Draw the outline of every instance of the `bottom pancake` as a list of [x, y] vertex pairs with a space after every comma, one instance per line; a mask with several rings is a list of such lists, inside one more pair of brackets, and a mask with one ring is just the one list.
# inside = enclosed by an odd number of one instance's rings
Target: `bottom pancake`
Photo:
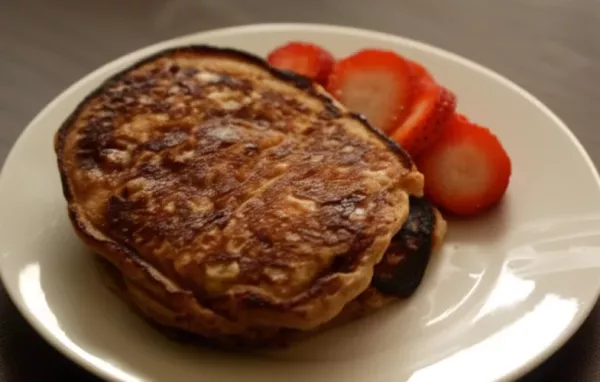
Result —
[[371, 285], [355, 299], [347, 304], [339, 315], [319, 328], [307, 332], [273, 327], [249, 327], [234, 335], [217, 335], [213, 338], [204, 338], [188, 330], [189, 325], [155, 298], [144, 287], [122, 277], [121, 272], [113, 265], [97, 255], [102, 278], [109, 288], [126, 301], [140, 314], [167, 335], [181, 341], [228, 348], [254, 348], [268, 346], [284, 345], [290, 342], [322, 330], [341, 325], [369, 314], [395, 301], [411, 296], [420, 284], [425, 273], [431, 254], [439, 248], [445, 235], [447, 226], [445, 221], [437, 209], [424, 199], [411, 196], [409, 215], [401, 230], [394, 236], [389, 247], [380, 263], [376, 265]]
[[221, 334], [217, 327], [214, 331], [220, 333], [212, 338], [206, 337], [187, 329], [190, 325], [182, 320], [178, 314], [162, 304], [143, 287], [123, 277], [122, 273], [111, 263], [97, 254], [95, 257], [97, 268], [104, 284], [113, 292], [128, 304], [131, 309], [152, 326], [165, 335], [180, 342], [196, 344], [203, 346], [232, 349], [268, 346], [272, 346], [283, 337], [281, 328], [249, 328], [235, 335]]
[[372, 284], [377, 290], [385, 294], [400, 297], [408, 297], [416, 290], [424, 275], [434, 244], [433, 232], [436, 227], [440, 228], [440, 224], [436, 224], [436, 212], [434, 207], [423, 198], [410, 197], [410, 203], [409, 216], [400, 231], [396, 234], [387, 250], [383, 259], [375, 266]]

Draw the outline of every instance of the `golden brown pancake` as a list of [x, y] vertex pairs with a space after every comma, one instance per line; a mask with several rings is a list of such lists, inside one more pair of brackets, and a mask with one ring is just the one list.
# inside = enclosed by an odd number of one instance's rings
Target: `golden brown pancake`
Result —
[[362, 119], [331, 99], [323, 89], [304, 78], [273, 69], [261, 59], [239, 51], [203, 46], [194, 46], [163, 51], [113, 76], [83, 101], [56, 134], [55, 147], [69, 214], [76, 230], [85, 243], [117, 269], [134, 304], [155, 322], [212, 338], [255, 338], [282, 329], [312, 330], [329, 321], [370, 285], [374, 269], [409, 214], [409, 195], [422, 196], [423, 180], [407, 153]]
[[[392, 303], [411, 296], [416, 290], [422, 280], [431, 255], [440, 248], [447, 229], [447, 224], [437, 209], [424, 199], [411, 197], [411, 207], [409, 216], [401, 229], [394, 237], [382, 260], [376, 265], [373, 279], [370, 286], [356, 298], [345, 305], [344, 309], [333, 319], [310, 331], [302, 331], [278, 328], [247, 330], [244, 336], [219, 337], [217, 342], [179, 330], [175, 330], [164, 325], [157, 325], [157, 329], [177, 340], [196, 344], [224, 346], [238, 348], [274, 346], [285, 345], [322, 331], [343, 325], [357, 319], [368, 315]], [[150, 297], [137, 291], [137, 287], [126, 282], [115, 267], [102, 260], [99, 269], [105, 283], [117, 294], [130, 303], [139, 300], [131, 305], [139, 313], [139, 307], [149, 305], [144, 300]], [[384, 284], [393, 283], [392, 287]]]

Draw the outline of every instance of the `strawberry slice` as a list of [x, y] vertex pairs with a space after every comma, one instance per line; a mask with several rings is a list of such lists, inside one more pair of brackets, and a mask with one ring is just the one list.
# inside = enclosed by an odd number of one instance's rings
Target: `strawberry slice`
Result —
[[424, 67], [414, 62], [408, 62], [415, 87], [415, 94], [407, 117], [401, 125], [391, 133], [391, 137], [413, 156], [417, 156], [438, 139], [441, 131], [446, 123], [453, 114], [456, 107], [456, 96], [449, 90], [439, 85]]
[[410, 60], [407, 60], [411, 74], [411, 75], [415, 81], [420, 81], [427, 78], [433, 80], [433, 78], [427, 69], [418, 63], [414, 61]]
[[391, 133], [391, 137], [397, 142], [414, 157], [419, 155], [439, 138], [440, 134], [447, 122], [454, 112], [456, 107], [456, 97], [452, 92], [441, 86], [437, 85], [418, 90], [408, 116], [402, 124], [395, 130]]
[[315, 44], [297, 41], [286, 44], [275, 49], [268, 55], [267, 60], [271, 65], [279, 69], [286, 70], [302, 75], [325, 86], [334, 64], [334, 57], [325, 49]]
[[459, 115], [454, 115], [446, 127], [444, 132], [438, 141], [431, 146], [417, 161], [418, 168], [425, 175], [425, 193], [435, 205], [449, 212], [464, 216], [473, 215], [484, 211], [490, 208], [501, 200], [508, 186], [511, 173], [511, 161], [503, 147], [495, 135], [485, 128], [472, 123], [463, 116]]
[[365, 49], [337, 62], [330, 76], [327, 88], [339, 101], [351, 110], [362, 114], [376, 127], [385, 132], [391, 132], [405, 119], [411, 92], [411, 79], [409, 67], [406, 60], [394, 52], [374, 49]]

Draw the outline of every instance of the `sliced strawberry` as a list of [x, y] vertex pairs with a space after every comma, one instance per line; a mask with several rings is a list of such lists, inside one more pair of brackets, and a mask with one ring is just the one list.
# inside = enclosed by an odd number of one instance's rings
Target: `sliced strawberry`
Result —
[[391, 137], [414, 157], [418, 156], [422, 152], [430, 145], [434, 143], [438, 138], [445, 125], [454, 112], [456, 107], [456, 96], [450, 91], [432, 81], [428, 83], [421, 83], [417, 88], [408, 116], [400, 126], [391, 133]]
[[430, 73], [421, 65], [413, 61], [408, 61], [413, 85], [415, 89], [408, 116], [400, 126], [391, 133], [392, 138], [413, 156], [417, 156], [437, 139], [442, 128], [454, 112], [456, 105], [456, 97], [452, 92], [438, 84]]
[[329, 79], [327, 89], [349, 109], [362, 114], [375, 126], [385, 132], [393, 131], [405, 118], [411, 92], [411, 78], [407, 61], [394, 52], [374, 49], [366, 49], [358, 52], [336, 63]]
[[426, 78], [433, 79], [433, 78], [427, 69], [426, 69], [421, 65], [411, 60], [407, 60], [411, 74], [413, 78], [415, 81], [419, 81], [422, 79]]
[[276, 68], [290, 71], [307, 77], [325, 86], [335, 61], [333, 56], [325, 49], [317, 45], [310, 43], [295, 41], [279, 47], [274, 50], [268, 55], [267, 59], [270, 64]]
[[476, 214], [488, 209], [500, 201], [508, 186], [511, 173], [511, 161], [503, 147], [495, 135], [485, 128], [472, 123], [462, 116], [456, 114], [450, 121], [440, 139], [429, 148], [417, 161], [418, 168], [425, 175], [425, 193], [435, 205], [449, 212], [463, 216]]

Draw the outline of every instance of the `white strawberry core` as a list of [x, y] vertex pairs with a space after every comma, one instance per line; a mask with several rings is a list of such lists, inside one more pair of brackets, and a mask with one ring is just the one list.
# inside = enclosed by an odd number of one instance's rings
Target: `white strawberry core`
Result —
[[489, 173], [489, 164], [485, 160], [480, 151], [481, 149], [468, 144], [465, 144], [446, 148], [440, 158], [438, 173], [445, 189], [451, 194], [467, 194], [476, 193], [486, 188], [486, 185], [489, 184], [490, 178], [493, 174]]
[[348, 77], [342, 88], [342, 101], [349, 109], [362, 114], [375, 126], [380, 128], [387, 122], [390, 112], [394, 113], [397, 94], [398, 90], [395, 84], [396, 78], [385, 71], [368, 71], [370, 72], [356, 73]]

